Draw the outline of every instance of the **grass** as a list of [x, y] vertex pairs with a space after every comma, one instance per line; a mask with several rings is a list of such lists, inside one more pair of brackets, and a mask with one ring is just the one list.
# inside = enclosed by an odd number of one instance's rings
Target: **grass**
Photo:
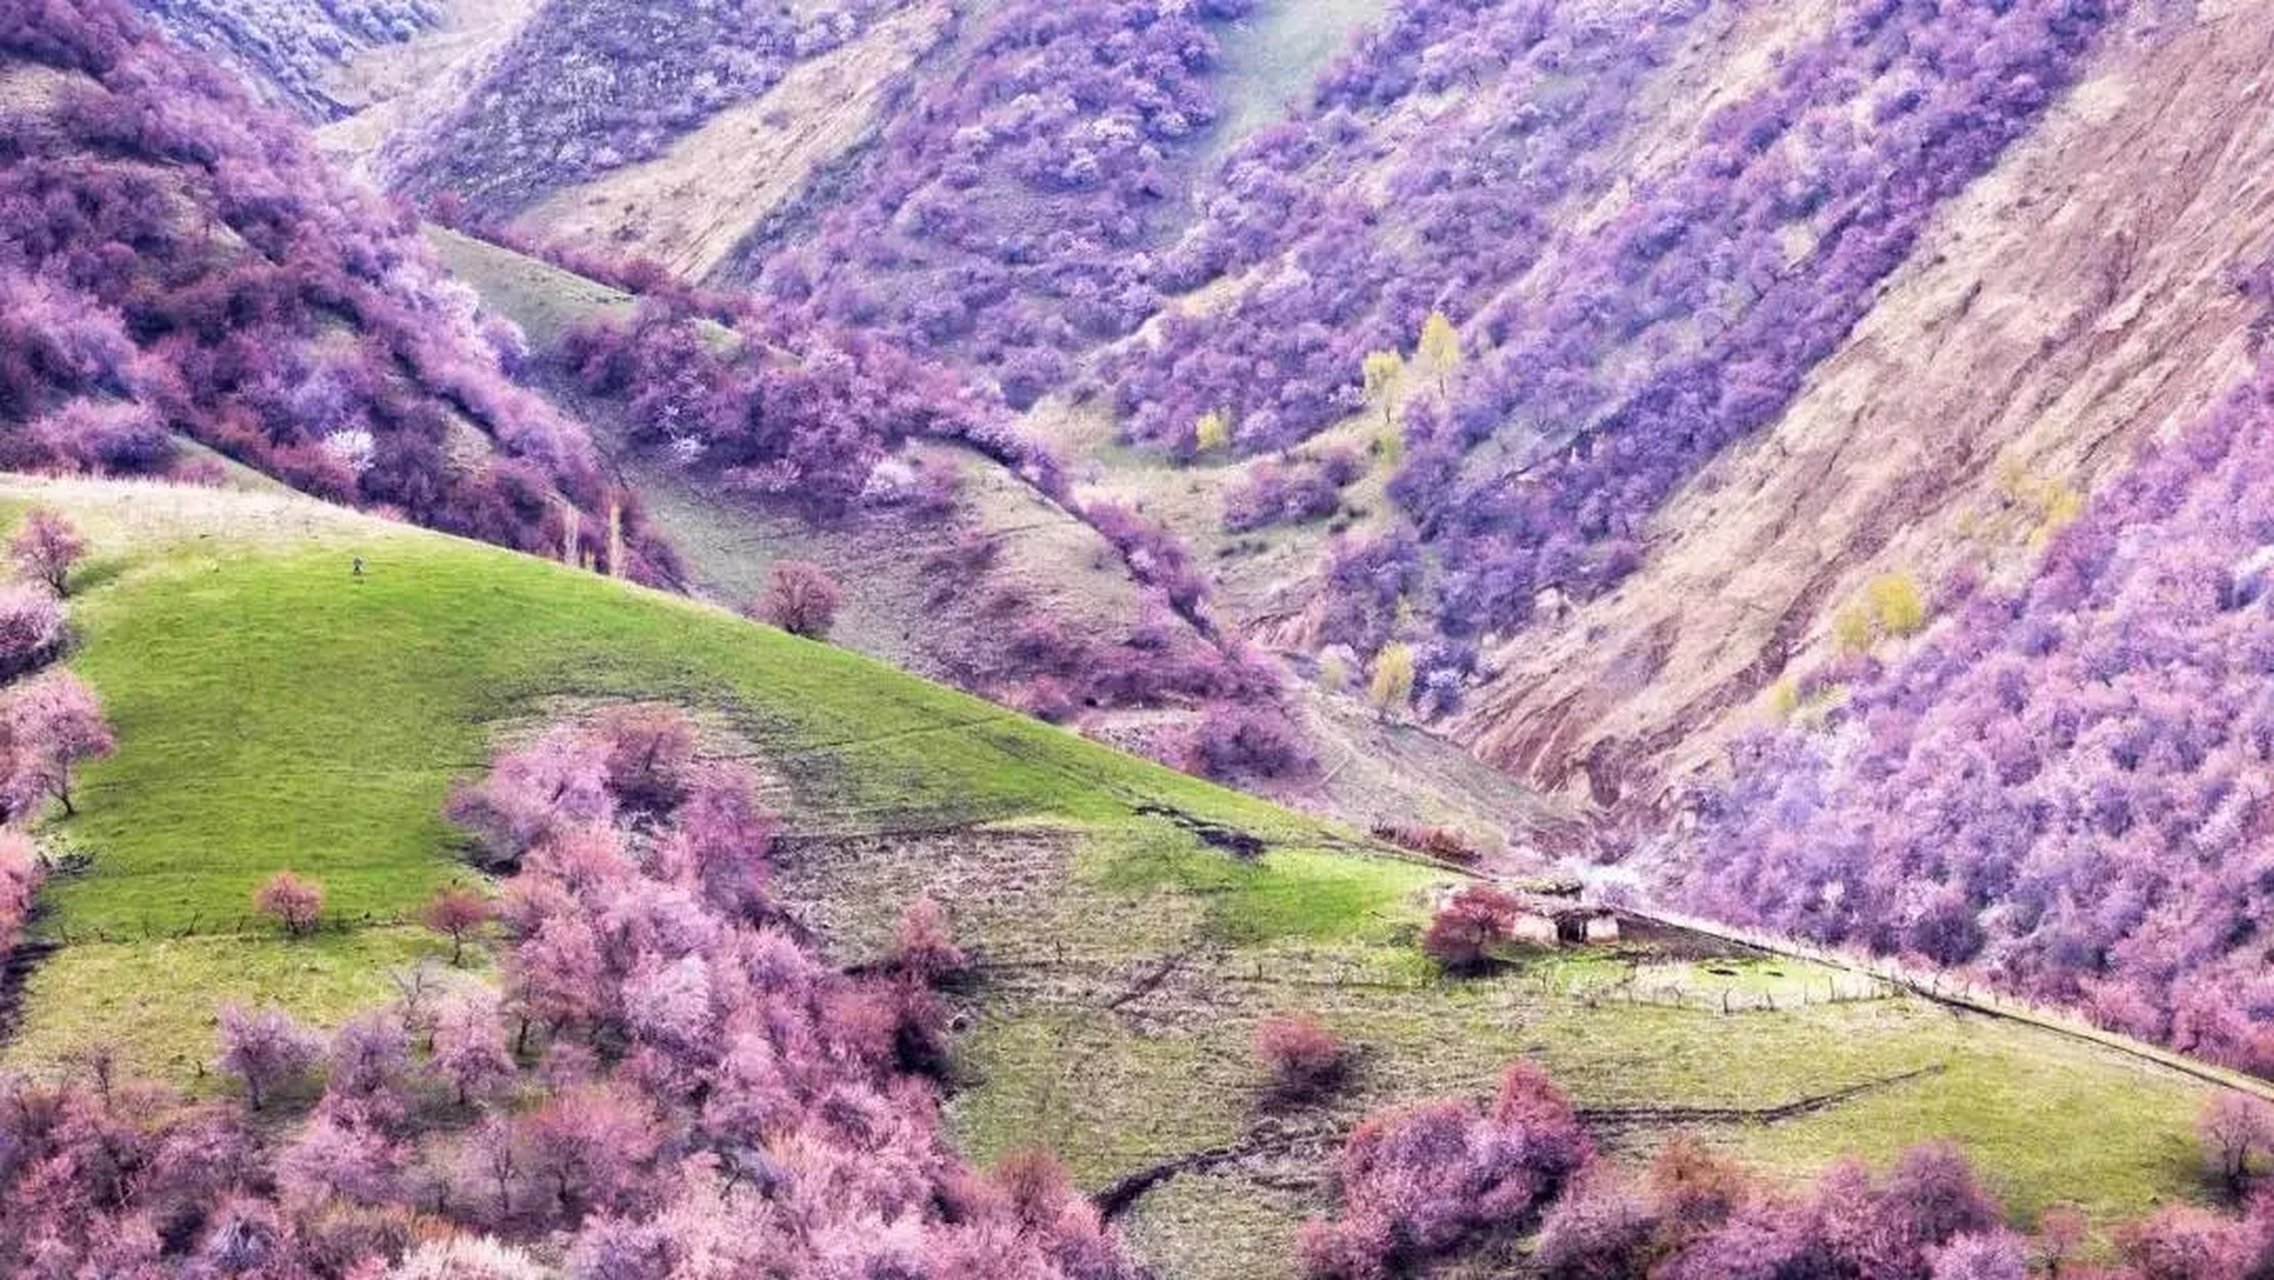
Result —
[[389, 975], [428, 959], [447, 960], [448, 946], [417, 928], [396, 927], [330, 932], [287, 944], [265, 937], [204, 936], [64, 947], [32, 973], [25, 992], [27, 1018], [8, 1047], [9, 1062], [37, 1064], [65, 1061], [74, 1050], [100, 1044], [115, 1050], [124, 1069], [208, 1086], [204, 1071], [214, 1049], [215, 1010], [224, 1003], [279, 1004], [312, 1025], [333, 1026], [359, 1010], [383, 1003], [395, 994]]
[[[388, 973], [442, 947], [400, 920], [458, 866], [441, 807], [453, 780], [477, 773], [498, 741], [565, 713], [623, 699], [666, 700], [694, 711], [709, 744], [750, 760], [786, 813], [778, 891], [844, 962], [875, 955], [903, 903], [928, 892], [947, 905], [983, 976], [962, 1004], [951, 1125], [975, 1158], [1035, 1144], [1056, 1148], [1091, 1187], [1180, 1154], [1241, 1139], [1257, 1124], [1261, 1076], [1248, 1048], [1256, 1021], [1276, 1011], [1313, 1010], [1362, 1049], [1351, 1091], [1322, 1112], [1278, 1121], [1312, 1131], [1301, 1151], [1168, 1183], [1142, 1201], [1128, 1227], [1150, 1260], [1198, 1277], [1283, 1277], [1294, 1224], [1332, 1204], [1320, 1171], [1339, 1132], [1368, 1110], [1422, 1097], [1481, 1093], [1512, 1057], [1538, 1059], [1593, 1113], [1614, 1156], [1635, 1159], [1684, 1127], [1778, 1177], [1803, 1179], [1848, 1150], [1880, 1161], [1927, 1137], [1960, 1137], [2017, 1216], [2069, 1200], [2105, 1224], [2201, 1192], [2188, 1129], [2206, 1091], [2194, 1080], [2041, 1030], [1962, 1016], [1908, 997], [1794, 1005], [1796, 994], [1829, 991], [1830, 972], [1795, 962], [1725, 962], [1646, 946], [1545, 954], [1474, 982], [1441, 981], [1412, 947], [1439, 873], [1365, 851], [1344, 832], [1120, 754], [844, 651], [790, 638], [718, 610], [548, 564], [271, 494], [88, 483], [0, 481], [0, 519], [38, 503], [62, 508], [99, 550], [74, 583], [75, 665], [106, 699], [121, 749], [85, 774], [82, 815], [47, 832], [93, 855], [91, 869], [52, 882], [39, 929], [69, 942], [33, 974], [7, 1065], [38, 1068], [95, 1039], [121, 1044], [132, 1064], [194, 1080], [211, 1051], [211, 1012], [220, 999], [279, 1000], [321, 1025], [389, 995]], [[340, 930], [292, 944], [243, 922], [251, 886], [284, 865], [324, 880]], [[1861, 1086], [1853, 1098], [1773, 1122], [1744, 1114]], [[1262, 851], [1239, 857], [1199, 838], [1197, 823], [1256, 835]], [[1727, 1013], [1689, 989], [1779, 1001], [1777, 1011]]]
[[1423, 915], [1415, 905], [1444, 876], [1421, 866], [1299, 848], [1276, 849], [1248, 862], [1194, 844], [1185, 833], [1170, 827], [1129, 824], [1123, 831], [1094, 841], [1084, 869], [1092, 885], [1107, 892], [1125, 894], [1169, 891], [1197, 898], [1204, 905], [1207, 939], [1236, 945], [1284, 940], [1377, 939], [1418, 930]]
[[[500, 735], [571, 707], [623, 700], [673, 701], [727, 732], [782, 782], [790, 827], [843, 833], [1014, 819], [1100, 825], [1128, 819], [1135, 804], [1166, 805], [1286, 838], [1326, 839], [1324, 828], [832, 647], [795, 639], [715, 609], [534, 560], [274, 495], [12, 479], [0, 485], [0, 518], [38, 504], [59, 507], [91, 537], [97, 553], [73, 583], [74, 666], [100, 693], [121, 743], [115, 756], [84, 770], [78, 818], [50, 823], [45, 835], [92, 856], [89, 869], [51, 880], [36, 932], [71, 943], [32, 983], [14, 1062], [51, 1061], [60, 1047], [104, 1034], [129, 1042], [139, 1061], [177, 1065], [202, 1060], [212, 1006], [234, 976], [287, 972], [295, 1005], [320, 1020], [382, 994], [382, 955], [357, 951], [365, 931], [285, 947], [248, 910], [253, 888], [288, 867], [325, 884], [328, 916], [355, 929], [403, 923], [439, 884], [463, 873], [442, 807], [454, 781], [479, 774]], [[169, 958], [157, 970], [121, 978], [139, 947]], [[1268, 877], [1251, 887], [1258, 900], [1305, 896]]]
[[1221, 32], [1223, 111], [1221, 124], [1209, 140], [1208, 159], [1220, 159], [1255, 131], [1287, 115], [1291, 107], [1306, 103], [1319, 75], [1360, 28], [1380, 17], [1386, 7], [1382, 0], [1283, 0], [1260, 7], [1255, 13]]
[[[1277, 811], [825, 645], [795, 639], [723, 612], [535, 560], [373, 522], [349, 521], [315, 547], [284, 545], [213, 557], [203, 536], [111, 553], [104, 582], [81, 593], [73, 612], [85, 644], [72, 663], [101, 693], [122, 743], [116, 756], [85, 771], [83, 814], [61, 828], [96, 857], [91, 871], [54, 886], [48, 928], [65, 933], [239, 929], [254, 885], [286, 866], [324, 881], [334, 915], [385, 920], [405, 916], [452, 872], [452, 833], [440, 813], [451, 783], [484, 767], [495, 727], [552, 700], [668, 700], [721, 718], [790, 780], [798, 821], [840, 828], [952, 823], [1040, 815], [1093, 822], [1127, 814], [1131, 803], [1160, 801], [1268, 828], [1311, 829]], [[351, 576], [351, 555], [364, 557], [364, 576]]]
[[485, 304], [512, 318], [523, 330], [534, 350], [547, 349], [570, 329], [597, 317], [627, 321], [636, 310], [636, 298], [625, 292], [551, 265], [542, 261], [430, 223], [426, 230], [426, 238], [446, 268], [474, 284], [484, 296]]
[[[1613, 1159], [1638, 1162], [1678, 1131], [1690, 1131], [1772, 1179], [1801, 1183], [1848, 1153], [1884, 1165], [1913, 1143], [1944, 1137], [1962, 1142], [2018, 1224], [2030, 1224], [2048, 1204], [2075, 1203], [2103, 1230], [2157, 1205], [2203, 1192], [2189, 1127], [2203, 1092], [2189, 1081], [2088, 1045], [1960, 1016], [1917, 999], [1884, 999], [1733, 1016], [1698, 1007], [1637, 1006], [1579, 997], [1527, 970], [1463, 983], [1428, 982], [1376, 948], [1276, 947], [1203, 958], [1151, 994], [1108, 1011], [1100, 1000], [1066, 995], [1077, 982], [1064, 970], [1009, 985], [961, 1042], [962, 1068], [971, 1085], [951, 1113], [964, 1146], [978, 1156], [1037, 1144], [1065, 1152], [1078, 1176], [1093, 1187], [1177, 1154], [1235, 1143], [1257, 1123], [1264, 1080], [1248, 1049], [1256, 1020], [1289, 1007], [1313, 1011], [1360, 1049], [1360, 1067], [1349, 1093], [1313, 1115], [1278, 1122], [1313, 1126], [1331, 1140], [1372, 1109], [1433, 1097], [1485, 1094], [1508, 1061], [1526, 1056], [1544, 1065], [1589, 1112]], [[1184, 1264], [1178, 1274], [1229, 1278], [1284, 1276], [1295, 1224], [1333, 1205], [1315, 1162], [1289, 1169], [1284, 1162], [1211, 1174], [1205, 1201], [1181, 1187], [1141, 1208], [1131, 1230]], [[1767, 1109], [1862, 1086], [1857, 1097], [1789, 1119], [1746, 1118]], [[1204, 1248], [1231, 1221], [1272, 1224], [1235, 1254]], [[1094, 961], [1094, 991], [1127, 992], [1130, 969]], [[1633, 1107], [1659, 1112], [1643, 1121], [1617, 1119]]]

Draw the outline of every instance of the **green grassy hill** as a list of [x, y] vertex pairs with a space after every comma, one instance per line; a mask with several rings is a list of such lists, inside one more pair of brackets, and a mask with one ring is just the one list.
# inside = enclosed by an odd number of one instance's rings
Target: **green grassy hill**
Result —
[[[321, 1021], [388, 995], [387, 971], [444, 948], [404, 922], [434, 885], [458, 874], [456, 836], [438, 815], [453, 780], [478, 772], [495, 744], [552, 720], [623, 700], [670, 700], [695, 714], [709, 751], [755, 765], [785, 817], [779, 890], [848, 963], [875, 954], [902, 904], [925, 891], [943, 900], [983, 964], [963, 1012], [952, 1123], [976, 1157], [1034, 1143], [1057, 1148], [1091, 1188], [1196, 1153], [1217, 1152], [1139, 1199], [1126, 1222], [1144, 1254], [1174, 1276], [1284, 1276], [1293, 1225], [1329, 1203], [1322, 1159], [1359, 1114], [1394, 1100], [1481, 1089], [1511, 1056], [1532, 1055], [1563, 1080], [1613, 1151], [1640, 1154], [1684, 1128], [1782, 1175], [1804, 1176], [1851, 1148], [1879, 1160], [1924, 1137], [1959, 1137], [2016, 1212], [2073, 1199], [2105, 1221], [2198, 1191], [2190, 1126], [2203, 1086], [2115, 1051], [1842, 983], [1830, 970], [1725, 956], [1678, 935], [1543, 957], [1482, 981], [1440, 981], [1411, 947], [1438, 872], [1384, 855], [1332, 828], [1152, 766], [843, 651], [783, 636], [720, 610], [288, 496], [164, 486], [0, 480], [0, 523], [37, 504], [64, 510], [98, 549], [75, 583], [76, 667], [105, 697], [121, 749], [86, 775], [81, 816], [47, 833], [92, 857], [88, 870], [52, 881], [39, 931], [64, 944], [32, 975], [5, 1066], [37, 1070], [93, 1038], [122, 1043], [135, 1065], [193, 1079], [210, 1048], [211, 1008], [225, 997], [276, 998]], [[1258, 1018], [1285, 1009], [1313, 1009], [1362, 1047], [1349, 1096], [1316, 1113], [1264, 1115], [1247, 1043]], [[289, 944], [244, 919], [252, 886], [285, 866], [324, 880], [340, 930]]]

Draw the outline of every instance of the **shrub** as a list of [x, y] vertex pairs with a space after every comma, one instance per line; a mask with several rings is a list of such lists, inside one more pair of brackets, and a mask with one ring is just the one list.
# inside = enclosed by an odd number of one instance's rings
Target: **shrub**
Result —
[[665, 815], [684, 798], [695, 747], [695, 730], [685, 715], [673, 707], [654, 703], [613, 709], [601, 717], [595, 732], [606, 745], [607, 786], [622, 806], [631, 811]]
[[64, 595], [69, 573], [85, 554], [88, 544], [62, 515], [45, 509], [35, 509], [25, 519], [9, 542], [9, 554], [22, 575], [45, 585], [58, 596]]
[[827, 638], [842, 600], [836, 581], [817, 566], [805, 562], [785, 561], [773, 565], [765, 592], [752, 607], [752, 615], [791, 634], [819, 640]]
[[1879, 632], [1890, 637], [1910, 636], [1925, 626], [1927, 611], [1917, 580], [1908, 574], [1890, 573], [1875, 578], [1867, 585], [1866, 596]]
[[0, 588], [0, 680], [10, 679], [49, 662], [60, 649], [65, 635], [64, 612], [56, 597], [43, 586], [12, 585]]
[[1403, 643], [1388, 644], [1376, 654], [1368, 693], [1377, 710], [1387, 717], [1411, 701], [1415, 679], [1415, 662], [1412, 650]]
[[1255, 465], [1241, 483], [1227, 492], [1224, 502], [1223, 526], [1230, 532], [1244, 532], [1276, 524], [1292, 524], [1330, 516], [1339, 508], [1341, 486], [1350, 482], [1346, 472], [1323, 462], [1300, 462], [1288, 465], [1266, 460]]
[[1592, 1148], [1564, 1095], [1536, 1069], [1520, 1062], [1508, 1069], [1491, 1104], [1481, 1112], [1473, 1103], [1452, 1101], [1422, 1103], [1372, 1116], [1355, 1128], [1334, 1163], [1345, 1210], [1340, 1221], [1308, 1224], [1298, 1245], [1306, 1274], [1316, 1280], [1358, 1280], [1400, 1273], [1457, 1252], [1482, 1235], [1526, 1227], [1593, 1158]]
[[323, 887], [316, 881], [298, 876], [289, 871], [279, 871], [255, 890], [252, 901], [256, 910], [275, 919], [289, 936], [299, 937], [311, 933], [319, 926], [324, 899]]
[[22, 926], [30, 917], [38, 888], [45, 878], [46, 864], [32, 840], [18, 832], [0, 829], [0, 959], [4, 959], [18, 939]]
[[1649, 1261], [1658, 1253], [1661, 1224], [1657, 1208], [1649, 1196], [1613, 1172], [1598, 1166], [1571, 1188], [1544, 1218], [1532, 1258], [1547, 1280], [1623, 1280], [1647, 1274]]
[[553, 1273], [527, 1254], [486, 1237], [453, 1236], [421, 1244], [385, 1275], [385, 1280], [547, 1280]]
[[1372, 835], [1410, 851], [1441, 860], [1464, 865], [1472, 865], [1482, 860], [1483, 852], [1464, 829], [1448, 826], [1409, 826], [1394, 824], [1379, 824], [1372, 829]]
[[1220, 702], [1209, 705], [1193, 735], [1190, 753], [1192, 771], [1219, 780], [1285, 778], [1313, 768], [1314, 760], [1294, 722], [1275, 706], [1256, 707]]
[[955, 945], [946, 911], [933, 899], [927, 896], [916, 900], [903, 911], [896, 925], [891, 958], [894, 967], [926, 983], [935, 983], [963, 972], [969, 967], [969, 957]]
[[1309, 1014], [1268, 1016], [1259, 1023], [1252, 1038], [1255, 1056], [1268, 1075], [1272, 1094], [1287, 1101], [1307, 1101], [1329, 1092], [1341, 1081], [1348, 1068], [1348, 1050], [1342, 1039]]

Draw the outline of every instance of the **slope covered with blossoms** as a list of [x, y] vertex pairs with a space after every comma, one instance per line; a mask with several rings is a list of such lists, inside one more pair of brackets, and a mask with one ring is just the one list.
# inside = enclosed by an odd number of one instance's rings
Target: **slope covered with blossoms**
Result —
[[711, 0], [705, 3], [656, 5], [639, 0], [549, 0], [482, 69], [451, 111], [398, 141], [386, 164], [406, 191], [462, 202], [484, 221], [501, 221], [553, 191], [654, 156], [726, 107], [759, 98], [797, 64], [838, 48], [905, 0], [857, 0], [829, 6], [787, 5], [767, 0]]
[[336, 118], [346, 111], [332, 83], [345, 61], [361, 50], [398, 44], [441, 24], [444, 10], [440, 0], [143, 0], [139, 7], [184, 45], [238, 68], [267, 98], [319, 120]]
[[581, 427], [512, 383], [506, 366], [522, 357], [517, 337], [483, 322], [469, 293], [444, 281], [406, 217], [331, 176], [285, 119], [256, 107], [218, 70], [169, 44], [113, 0], [44, 0], [0, 15], [0, 73], [22, 88], [0, 112], [0, 328], [0, 463], [18, 469], [154, 475], [190, 466], [176, 439], [184, 436], [314, 494], [532, 552], [586, 559], [630, 573], [668, 575], [669, 551], [645, 537], [630, 503], [603, 475]]
[[2268, 615], [2274, 508], [2265, 478], [2274, 462], [2274, 375], [2263, 370], [2213, 414], [2147, 451], [2053, 542], [2035, 576], [2017, 589], [1955, 584], [1948, 619], [1884, 668], [1865, 659], [1814, 678], [1841, 700], [1822, 727], [1795, 727], [1748, 741], [1737, 754], [1735, 780], [1710, 798], [1685, 884], [1691, 900], [1713, 911], [1811, 937], [1976, 969], [2028, 994], [2080, 1004], [2102, 1023], [2264, 1074], [2274, 1070], [2274, 986], [2267, 963], [2274, 874], [2267, 837], [2274, 783], [2274, 620]]
[[1708, 5], [1652, 3], [1627, 5], [1399, 4], [1331, 67], [1306, 110], [1244, 144], [1210, 178], [1204, 217], [1157, 265], [1158, 287], [1179, 295], [1216, 281], [1233, 287], [1228, 302], [1167, 314], [1157, 337], [1109, 355], [1100, 373], [1127, 434], [1183, 452], [1204, 415], [1223, 414], [1239, 446], [1259, 452], [1295, 444], [1362, 408], [1362, 366], [1368, 353], [1410, 348], [1433, 309], [1464, 321], [1487, 299], [1518, 280], [1554, 246], [1560, 222], [1621, 179], [1611, 153], [1651, 107], [1641, 92]]
[[1136, 328], [1161, 302], [1146, 261], [1177, 214], [1174, 200], [1219, 109], [1212, 75], [1220, 57], [1213, 26], [1249, 12], [1254, 0], [1208, 0], [1173, 7], [1140, 0], [1020, 0], [974, 18], [982, 24], [957, 70], [922, 87], [811, 231], [758, 264], [764, 290], [836, 321], [876, 326], [911, 344], [953, 353], [999, 383], [1007, 400], [1020, 409], [1070, 379], [1083, 352]]
[[[1774, 419], [1816, 363], [1837, 347], [1942, 203], [1986, 170], [2077, 74], [2111, 12], [2095, 3], [1952, 6], [1875, 2], [1837, 6], [1827, 30], [1793, 39], [1760, 85], [1715, 110], [1661, 167], [1623, 177], [1591, 210], [1498, 239], [1475, 278], [1391, 270], [1383, 278], [1425, 287], [1387, 310], [1362, 310], [1361, 335], [1412, 349], [1416, 313], [1434, 305], [1463, 324], [1459, 347], [1432, 353], [1406, 376], [1402, 464], [1390, 491], [1415, 539], [1397, 552], [1413, 585], [1372, 603], [1343, 592], [1335, 607], [1376, 614], [1407, 592], [1427, 600], [1435, 629], [1454, 639], [1524, 626], [1542, 590], [1589, 595], [1619, 581], [1638, 562], [1643, 524], [1677, 485], [1726, 445]], [[1571, 91], [1484, 119], [1506, 138], [1501, 176], [1462, 149], [1390, 181], [1426, 210], [1517, 180], [1539, 184], [1526, 209], [1551, 196], [1583, 202], [1622, 116], [1621, 86], [1649, 73], [1687, 20], [1701, 22], [1709, 5], [1666, 10], [1631, 30], [1580, 10], [1500, 11], [1470, 32], [1419, 20], [1345, 73], [1354, 101], [1447, 82], [1464, 57], [1545, 87], [1575, 68]], [[1240, 382], [1254, 448], [1284, 446], [1359, 406], [1361, 345], [1302, 325], [1350, 249], [1320, 250], [1306, 275], [1271, 274], [1226, 315], [1170, 325], [1155, 350], [1135, 352], [1119, 406], [1127, 423], [1175, 443], [1191, 430], [1190, 415]], [[1264, 193], [1299, 212], [1349, 184], [1353, 164], [1329, 160]], [[1330, 246], [1403, 241], [1394, 199], [1374, 231], [1362, 219], [1325, 217]], [[1268, 359], [1220, 359], [1253, 348]], [[1327, 110], [1322, 130], [1348, 118]]]
[[[1994, 6], [1870, 2], [1838, 7], [1830, 33], [1793, 51], [1765, 88], [1708, 119], [1694, 151], [1666, 172], [1639, 181], [1619, 212], [1570, 242], [1548, 263], [1549, 296], [1517, 290], [1487, 305], [1471, 338], [1476, 364], [1442, 406], [1427, 406], [1408, 421], [1409, 453], [1395, 495], [1423, 533], [1440, 543], [1446, 578], [1438, 593], [1440, 624], [1455, 634], [1523, 623], [1541, 587], [1588, 593], [1619, 580], [1640, 554], [1640, 524], [1678, 484], [1727, 443], [1770, 422], [1872, 304], [1878, 282], [1906, 257], [1939, 205], [1987, 170], [2076, 74], [2114, 10], [2093, 0], [2057, 0]], [[1466, 452], [1493, 437], [1513, 446], [1513, 461], [1463, 470]]]

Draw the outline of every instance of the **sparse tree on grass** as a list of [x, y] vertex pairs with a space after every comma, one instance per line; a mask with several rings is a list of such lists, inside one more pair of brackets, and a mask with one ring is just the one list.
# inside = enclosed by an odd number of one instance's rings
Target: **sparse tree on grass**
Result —
[[46, 584], [58, 597], [65, 594], [69, 573], [85, 554], [88, 545], [67, 519], [52, 511], [41, 509], [30, 513], [9, 543], [9, 554], [20, 572], [28, 578]]
[[493, 914], [489, 900], [477, 890], [460, 884], [452, 884], [437, 891], [422, 910], [422, 921], [430, 930], [449, 938], [452, 944], [451, 962], [453, 966], [462, 964], [464, 945], [469, 938], [477, 937]]
[[305, 1075], [314, 1065], [321, 1050], [320, 1042], [285, 1011], [272, 1005], [254, 1010], [235, 1004], [224, 1006], [219, 1013], [220, 1054], [215, 1065], [220, 1072], [239, 1081], [245, 1089], [248, 1105], [255, 1111], [262, 1109], [277, 1088]]
[[827, 638], [841, 603], [841, 592], [836, 582], [818, 566], [800, 561], [780, 561], [772, 567], [766, 590], [750, 609], [751, 616], [795, 635], [818, 640]]
[[2274, 1107], [2263, 1101], [2229, 1089], [2210, 1099], [2199, 1117], [2197, 1127], [2207, 1167], [2230, 1195], [2239, 1199], [2248, 1188], [2254, 1159], [2274, 1154]]
[[276, 920], [289, 936], [298, 937], [312, 933], [320, 922], [324, 899], [322, 885], [312, 879], [301, 877], [288, 870], [280, 870], [254, 892], [253, 903], [256, 910]]
[[1462, 889], [1437, 911], [1422, 938], [1422, 949], [1447, 969], [1457, 972], [1471, 972], [1485, 965], [1491, 947], [1510, 938], [1520, 905], [1512, 894], [1491, 884], [1478, 883]]
[[115, 740], [92, 688], [68, 671], [51, 671], [22, 686], [0, 708], [0, 760], [5, 762], [6, 776], [0, 794], [10, 818], [19, 820], [31, 816], [45, 796], [60, 802], [66, 817], [76, 814], [72, 783], [77, 766], [87, 760], [108, 757], [115, 749]]

